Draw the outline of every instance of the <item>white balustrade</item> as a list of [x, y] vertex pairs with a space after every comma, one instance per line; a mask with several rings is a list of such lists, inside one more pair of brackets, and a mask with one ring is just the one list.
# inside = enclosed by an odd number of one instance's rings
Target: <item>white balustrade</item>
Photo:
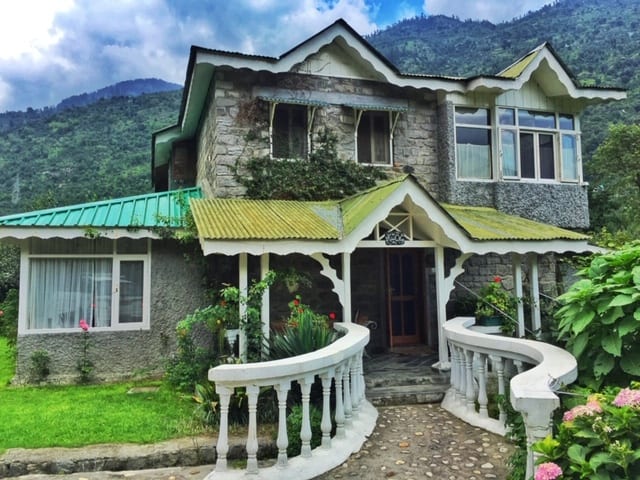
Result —
[[[335, 323], [333, 327], [344, 335], [330, 345], [318, 351], [286, 359], [250, 364], [226, 364], [210, 369], [208, 377], [213, 382], [220, 399], [220, 428], [216, 447], [217, 457], [215, 469], [207, 476], [206, 480], [244, 479], [247, 475], [262, 479], [294, 478], [300, 480], [313, 478], [343, 463], [351, 453], [358, 451], [375, 426], [377, 411], [365, 398], [365, 388], [362, 365], [363, 350], [369, 340], [369, 329], [354, 323]], [[262, 387], [273, 387], [277, 394], [278, 410], [277, 447], [279, 452], [274, 467], [259, 468], [257, 458], [259, 448], [257, 417], [258, 393]], [[228, 468], [227, 457], [229, 450], [228, 423], [230, 397], [237, 388], [244, 388], [247, 394], [249, 422], [246, 444], [247, 460], [246, 470]], [[287, 449], [289, 442], [286, 425], [286, 400], [293, 381], [299, 383], [302, 394], [302, 427], [298, 433], [302, 444], [301, 455], [293, 458], [287, 458]], [[320, 426], [322, 433], [321, 448], [311, 449], [310, 390], [317, 376], [322, 383], [322, 418]], [[336, 435], [331, 439], [331, 392], [333, 388], [335, 395], [335, 408], [333, 414], [336, 425]]]
[[450, 320], [445, 323], [444, 330], [451, 353], [451, 386], [442, 403], [442, 407], [468, 423], [501, 435], [506, 433], [505, 421], [507, 416], [499, 404], [499, 418], [490, 418], [488, 412], [488, 379], [494, 379], [497, 384], [496, 393], [505, 396], [506, 388], [505, 382], [510, 378], [510, 400], [514, 409], [522, 414], [526, 428], [528, 453], [526, 479], [533, 476], [534, 455], [530, 447], [535, 441], [542, 439], [551, 433], [552, 412], [561, 405], [553, 388], [558, 385], [572, 383], [577, 377], [577, 364], [575, 358], [563, 349], [542, 342], [482, 333], [472, 329], [476, 319], [464, 317]]

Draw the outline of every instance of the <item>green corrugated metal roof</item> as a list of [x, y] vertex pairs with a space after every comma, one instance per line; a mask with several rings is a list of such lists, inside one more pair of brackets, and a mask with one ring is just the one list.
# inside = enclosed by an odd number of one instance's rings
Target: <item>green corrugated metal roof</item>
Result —
[[341, 236], [341, 227], [336, 202], [315, 202], [271, 200], [227, 199], [214, 198], [191, 201], [191, 208], [200, 238], [212, 240], [247, 239], [262, 239], [273, 240], [290, 239], [313, 240], [338, 240]]
[[568, 230], [542, 223], [503, 213], [495, 209], [486, 207], [476, 207], [442, 204], [442, 206], [467, 233], [472, 239], [479, 240], [557, 240], [561, 239], [572, 240], [589, 240], [588, 236]]
[[35, 227], [80, 227], [109, 228], [127, 228], [178, 227], [186, 206], [190, 198], [202, 198], [200, 187], [186, 189], [161, 192], [55, 208], [11, 215], [0, 217], [0, 226]]

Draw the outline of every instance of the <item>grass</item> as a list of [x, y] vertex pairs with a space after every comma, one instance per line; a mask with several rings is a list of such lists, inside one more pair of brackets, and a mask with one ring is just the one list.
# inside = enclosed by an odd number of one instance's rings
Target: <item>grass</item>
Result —
[[159, 382], [155, 384], [160, 387], [158, 391], [130, 394], [126, 393], [134, 386], [148, 386], [154, 384], [147, 382], [89, 385], [30, 387], [7, 387], [7, 383], [13, 375], [14, 365], [13, 356], [4, 339], [0, 338], [0, 453], [9, 448], [77, 447], [102, 443], [150, 443], [178, 437], [201, 433], [202, 429], [193, 419], [194, 404], [190, 398], [185, 398]]

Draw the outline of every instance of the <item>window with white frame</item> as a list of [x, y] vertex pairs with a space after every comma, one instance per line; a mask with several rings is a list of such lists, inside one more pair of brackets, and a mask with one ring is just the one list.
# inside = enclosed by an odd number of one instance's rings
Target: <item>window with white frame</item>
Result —
[[580, 180], [579, 156], [579, 136], [576, 130], [574, 117], [570, 115], [524, 109], [500, 107], [498, 111], [499, 134], [501, 153], [502, 176], [506, 179], [527, 179], [545, 181], [559, 181], [576, 182]]
[[457, 172], [458, 178], [471, 179], [492, 179], [492, 138], [490, 109], [484, 108], [455, 107], [455, 121]]
[[307, 156], [308, 150], [308, 107], [304, 105], [281, 103], [274, 103], [272, 106], [271, 137], [272, 155], [275, 158], [303, 158]]
[[31, 239], [28, 257], [28, 288], [24, 321], [26, 331], [78, 329], [80, 320], [85, 320], [91, 328], [108, 329], [132, 329], [149, 328], [149, 298], [150, 266], [148, 241], [127, 239], [112, 240], [99, 238], [66, 240], [60, 239]]
[[361, 110], [356, 112], [357, 134], [357, 163], [381, 165], [389, 165], [391, 162], [391, 126], [390, 117], [393, 112], [385, 111], [379, 111]]

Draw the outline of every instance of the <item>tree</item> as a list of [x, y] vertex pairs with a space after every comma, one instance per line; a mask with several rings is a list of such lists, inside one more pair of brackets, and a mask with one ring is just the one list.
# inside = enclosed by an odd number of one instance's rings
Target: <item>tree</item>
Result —
[[640, 218], [637, 213], [640, 206], [640, 125], [615, 124], [610, 127], [607, 138], [597, 149], [592, 158], [585, 166], [585, 172], [590, 182], [590, 198], [592, 227], [598, 229], [605, 227], [612, 232], [625, 231], [637, 237], [640, 232]]

